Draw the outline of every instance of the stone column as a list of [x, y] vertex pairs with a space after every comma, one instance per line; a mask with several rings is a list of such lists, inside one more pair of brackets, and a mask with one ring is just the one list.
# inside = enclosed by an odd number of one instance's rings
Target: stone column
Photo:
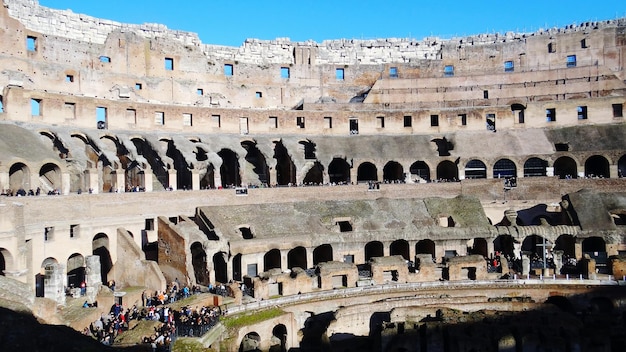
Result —
[[526, 253], [522, 254], [522, 275], [526, 276], [529, 275], [530, 271], [530, 259]]
[[90, 168], [85, 171], [85, 180], [87, 188], [87, 190], [85, 191], [91, 190], [91, 192], [95, 194], [99, 193], [100, 189], [100, 181], [98, 175], [98, 169], [94, 168]]
[[176, 190], [177, 188], [177, 171], [174, 169], [169, 169], [168, 172], [168, 181], [169, 185], [167, 186], [171, 187], [172, 190]]
[[144, 170], [142, 174], [143, 178], [142, 183], [145, 190], [145, 192], [152, 192], [153, 190], [153, 179], [154, 175], [152, 171], [153, 170]]
[[[465, 168], [463, 167], [459, 168], [458, 167], [458, 172], [459, 180], [464, 180], [465, 178]], [[432, 175], [431, 176], [431, 180], [434, 179]], [[433, 172], [433, 170], [431, 170], [431, 175]]]
[[44, 297], [51, 299], [56, 302], [60, 305], [65, 305], [64, 277], [64, 265], [56, 263], [45, 267], [44, 286]]
[[200, 190], [200, 181], [199, 170], [197, 169], [192, 169], [191, 172], [192, 190]]
[[555, 176], [554, 175], [554, 167], [546, 167], [546, 176], [551, 177]]
[[563, 266], [563, 255], [564, 251], [560, 250], [555, 250], [551, 253], [553, 254], [553, 259], [555, 266], [555, 274], [560, 274]]
[[[270, 167], [269, 171], [268, 180], [268, 186], [275, 185], [277, 181], [277, 172], [275, 168], [276, 167]], [[217, 183], [216, 186], [217, 188]]]
[[125, 171], [127, 171], [121, 168], [116, 170], [115, 175], [116, 179], [115, 181], [116, 185], [115, 186], [119, 193], [123, 193], [126, 192]]
[[65, 172], [61, 174], [61, 191], [60, 189], [61, 194], [66, 195], [68, 195], [70, 192], [70, 185], [71, 183], [70, 178], [70, 174], [66, 172]]
[[96, 299], [97, 294], [102, 284], [101, 279], [101, 269], [100, 256], [95, 255], [86, 256], [86, 270], [85, 275], [87, 298], [90, 303], [93, 303]]
[[357, 184], [358, 178], [358, 168], [356, 167], [351, 167], [350, 170], [350, 182], [353, 184]]

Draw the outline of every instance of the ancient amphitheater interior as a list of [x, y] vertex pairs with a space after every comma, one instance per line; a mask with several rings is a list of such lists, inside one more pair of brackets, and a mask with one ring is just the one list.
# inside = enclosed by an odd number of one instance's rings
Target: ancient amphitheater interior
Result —
[[[485, 34], [459, 38], [306, 41], [247, 39], [239, 48], [202, 43], [197, 35], [156, 24], [128, 24], [40, 6], [37, 0], [4, 0], [0, 15], [0, 350], [23, 351], [112, 350], [80, 333], [116, 303], [143, 306], [145, 292], [167, 291], [173, 283], [201, 290], [201, 303], [221, 309], [220, 321], [200, 337], [177, 336], [164, 350], [179, 350], [183, 340], [210, 351], [624, 351], [626, 319], [626, 123], [626, 19], [592, 21], [528, 33]], [[112, 345], [119, 350], [155, 351], [138, 340]], [[240, 317], [250, 317], [248, 324], [232, 325]], [[70, 350], [70, 340], [87, 344]], [[81, 309], [83, 301], [100, 305]]]

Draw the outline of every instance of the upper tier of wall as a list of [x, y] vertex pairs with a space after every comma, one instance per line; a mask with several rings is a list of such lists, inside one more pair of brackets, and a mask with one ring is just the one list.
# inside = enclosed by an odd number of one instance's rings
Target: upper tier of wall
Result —
[[396, 38], [365, 40], [348, 39], [328, 40], [318, 43], [313, 41], [299, 42], [292, 42], [287, 38], [278, 38], [274, 40], [247, 39], [240, 47], [233, 47], [203, 44], [196, 33], [168, 29], [165, 25], [152, 23], [136, 24], [127, 24], [75, 13], [70, 10], [58, 10], [40, 6], [38, 0], [3, 0], [11, 17], [18, 20], [30, 30], [51, 35], [99, 44], [103, 44], [110, 33], [115, 31], [132, 32], [147, 38], [165, 38], [175, 40], [189, 46], [199, 46], [208, 58], [218, 60], [227, 60], [236, 59], [243, 63], [259, 64], [296, 63], [295, 49], [307, 49], [313, 64], [370, 64], [403, 63], [426, 59], [438, 59], [443, 45], [468, 46], [515, 41], [519, 41], [529, 36], [585, 31], [626, 25], [626, 18], [596, 22], [585, 22], [578, 25], [570, 25], [564, 28], [554, 28], [527, 34], [510, 32], [504, 33], [482, 34], [461, 38], [444, 39], [433, 37], [417, 40], [410, 38]]

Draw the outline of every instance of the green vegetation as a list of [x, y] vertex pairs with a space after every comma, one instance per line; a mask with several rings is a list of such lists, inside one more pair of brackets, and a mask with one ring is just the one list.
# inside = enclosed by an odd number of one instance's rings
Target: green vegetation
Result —
[[177, 339], [172, 349], [173, 352], [214, 352], [215, 350], [211, 348], [207, 348], [202, 345], [197, 339], [193, 338], [182, 337]]
[[238, 315], [227, 317], [223, 317], [220, 322], [229, 330], [233, 329], [234, 330], [238, 329], [244, 326], [252, 325], [260, 322], [278, 317], [286, 313], [278, 308], [271, 308], [273, 309], [264, 310], [256, 312], [250, 313], [243, 313]]

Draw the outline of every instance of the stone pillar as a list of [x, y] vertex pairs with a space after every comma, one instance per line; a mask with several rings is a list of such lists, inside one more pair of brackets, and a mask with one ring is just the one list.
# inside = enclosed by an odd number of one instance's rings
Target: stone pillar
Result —
[[582, 274], [585, 279], [595, 279], [597, 278], [596, 271], [596, 261], [587, 254], [585, 254], [583, 259], [580, 261], [581, 269]]
[[6, 189], [10, 188], [9, 177], [9, 173], [7, 172], [0, 172], [0, 191]]
[[68, 195], [70, 192], [70, 185], [71, 183], [70, 178], [70, 174], [66, 172], [65, 172], [61, 174], [61, 188], [60, 192], [64, 195]]
[[121, 193], [127, 192], [126, 191], [125, 174], [125, 170], [121, 168], [115, 171], [115, 175], [116, 179], [115, 181], [116, 185], [115, 186], [118, 192]]
[[[465, 171], [464, 167], [460, 167], [462, 168], [458, 168], [458, 172], [459, 180], [464, 180], [465, 178]], [[431, 176], [431, 180], [434, 179], [432, 175]], [[433, 172], [433, 170], [431, 170], [431, 175]]]
[[64, 277], [64, 265], [56, 263], [45, 267], [44, 286], [44, 297], [51, 299], [56, 302], [60, 305], [65, 305]]
[[529, 275], [530, 271], [530, 259], [526, 253], [522, 254], [522, 275], [526, 276]]
[[560, 250], [555, 250], [551, 253], [553, 254], [553, 259], [555, 266], [555, 274], [560, 274], [563, 266], [563, 255], [564, 251]]
[[152, 192], [153, 190], [153, 179], [154, 175], [152, 171], [153, 170], [144, 170], [142, 174], [143, 178], [142, 183], [145, 190], [145, 192]]
[[199, 170], [197, 169], [192, 169], [191, 172], [192, 190], [200, 190], [200, 181]]
[[169, 186], [172, 190], [176, 190], [177, 188], [177, 171], [174, 169], [169, 169], [168, 172], [168, 188]]
[[87, 190], [91, 190], [91, 192], [95, 194], [99, 193], [100, 189], [100, 185], [99, 187], [100, 181], [98, 175], [98, 169], [94, 168], [90, 168], [85, 171], [85, 180], [87, 188]]
[[93, 303], [96, 299], [97, 294], [101, 285], [102, 285], [101, 278], [101, 269], [100, 256], [95, 255], [86, 256], [86, 266], [85, 275], [87, 298], [90, 303]]
[[546, 167], [546, 176], [551, 177], [555, 176], [554, 175], [554, 167]]
[[381, 182], [384, 181], [384, 164], [382, 167], [378, 165], [376, 165], [377, 169], [377, 181]]
[[356, 167], [351, 167], [350, 170], [350, 180], [351, 184], [357, 184], [358, 178], [358, 168]]
[[577, 166], [577, 177], [580, 178], [584, 178], [585, 176], [585, 169], [584, 164]]

